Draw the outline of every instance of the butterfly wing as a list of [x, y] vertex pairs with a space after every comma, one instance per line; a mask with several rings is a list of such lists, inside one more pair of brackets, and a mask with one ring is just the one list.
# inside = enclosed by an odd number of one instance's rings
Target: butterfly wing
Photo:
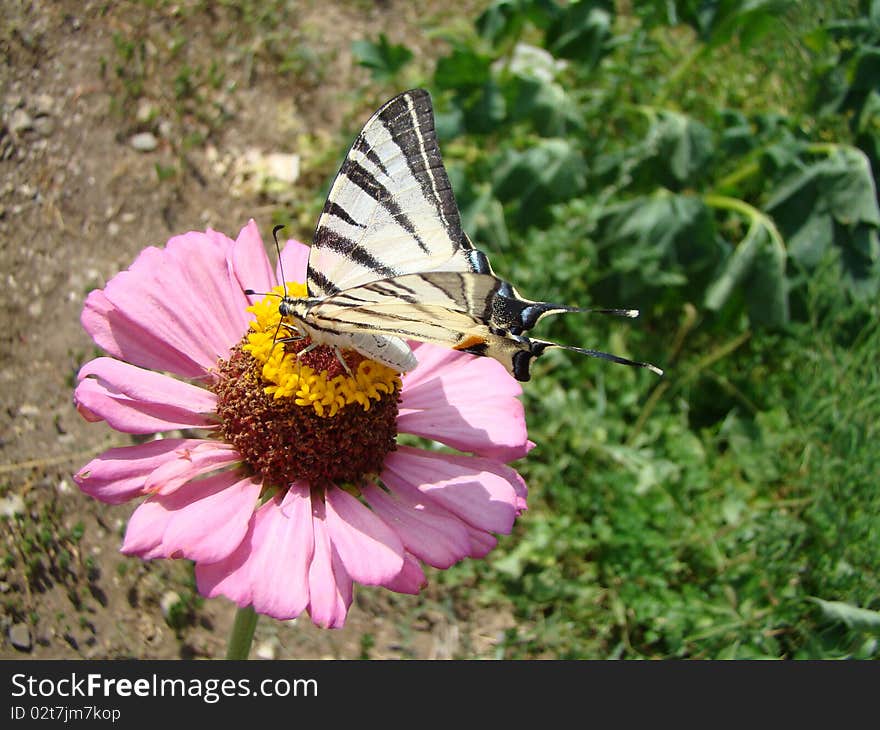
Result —
[[[559, 347], [628, 364], [657, 368], [593, 350], [572, 347], [529, 338], [523, 334], [548, 313], [585, 310], [523, 299], [510, 284], [495, 276], [484, 254], [475, 249], [461, 229], [460, 215], [438, 147], [430, 94], [417, 88], [391, 99], [370, 118], [352, 145], [332, 185], [318, 224], [310, 253], [307, 278], [309, 300], [306, 316], [314, 336], [332, 340], [336, 333], [359, 338], [357, 347], [364, 355], [381, 357], [390, 344], [405, 354], [407, 339], [440, 344], [473, 354], [493, 356], [519, 380], [529, 380], [529, 362], [549, 347]], [[635, 316], [627, 310], [615, 312]]]
[[370, 118], [352, 145], [333, 183], [318, 223], [309, 259], [307, 283], [310, 296], [320, 298], [373, 281], [413, 273], [439, 270], [489, 272], [489, 265], [482, 253], [474, 249], [462, 231], [458, 208], [441, 157], [435, 131], [432, 103], [427, 91], [418, 89], [402, 93], [385, 104]]
[[654, 366], [629, 360], [598, 351], [568, 346], [531, 338], [523, 334], [546, 315], [561, 312], [586, 311], [571, 307], [527, 300], [519, 296], [510, 285], [490, 273], [441, 271], [405, 275], [368, 283], [325, 298], [309, 309], [309, 320], [321, 328], [338, 331], [369, 332], [380, 336], [415, 340], [441, 345], [472, 354], [496, 358], [517, 380], [528, 381], [531, 361], [550, 347], [559, 347], [588, 355], [656, 370]]

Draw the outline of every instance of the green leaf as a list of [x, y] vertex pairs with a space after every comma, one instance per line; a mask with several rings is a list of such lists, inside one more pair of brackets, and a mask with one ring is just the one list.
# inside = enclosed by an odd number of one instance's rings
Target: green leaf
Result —
[[519, 37], [525, 25], [530, 23], [540, 28], [546, 27], [552, 17], [558, 13], [559, 9], [554, 0], [495, 0], [478, 18], [475, 24], [477, 31], [481, 37], [496, 46], [509, 39]]
[[454, 106], [445, 111], [435, 111], [435, 128], [438, 138], [442, 141], [453, 139], [461, 135], [464, 129], [464, 121], [462, 109]]
[[866, 609], [839, 601], [828, 601], [814, 597], [809, 598], [820, 607], [824, 616], [829, 620], [843, 622], [847, 627], [852, 629], [880, 633], [880, 611]]
[[560, 12], [548, 28], [545, 37], [545, 45], [555, 56], [579, 61], [588, 68], [594, 68], [606, 51], [607, 43], [611, 33], [611, 25], [614, 14], [614, 3], [598, 0], [581, 0], [571, 3]]
[[873, 177], [867, 157], [859, 150], [849, 147], [836, 147], [828, 157], [813, 163], [791, 175], [781, 184], [766, 206], [787, 243], [791, 257], [807, 269], [815, 268], [833, 246], [839, 249], [849, 291], [859, 299], [880, 290], [880, 251], [877, 240], [877, 230], [880, 225], [880, 216]]
[[657, 187], [657, 184], [677, 190], [683, 187], [693, 187], [708, 175], [714, 150], [713, 133], [702, 123], [683, 114], [663, 109], [655, 114], [646, 138], [631, 149], [630, 155], [643, 158], [633, 174], [645, 186]]
[[523, 151], [508, 149], [503, 153], [493, 176], [494, 193], [503, 202], [516, 201], [518, 205], [518, 222], [524, 226], [535, 225], [547, 218], [549, 205], [574, 197], [584, 190], [586, 178], [586, 165], [578, 149], [568, 139], [543, 139]]
[[720, 310], [726, 303], [735, 289], [742, 285], [750, 274], [760, 247], [766, 243], [768, 236], [766, 229], [759, 225], [752, 225], [746, 236], [736, 247], [725, 263], [719, 276], [706, 290], [704, 304], [709, 310], [716, 311]]
[[665, 111], [659, 116], [659, 130], [658, 157], [662, 160], [667, 160], [669, 171], [677, 182], [685, 184], [702, 175], [713, 152], [712, 132], [700, 122], [681, 114]]
[[802, 159], [806, 146], [801, 142], [790, 137], [788, 137], [780, 141], [771, 144], [762, 150], [760, 160], [761, 170], [765, 177], [771, 180], [798, 172], [803, 169]]
[[489, 82], [491, 78], [491, 71], [490, 67], [492, 60], [490, 56], [478, 53], [473, 49], [462, 47], [454, 48], [452, 53], [439, 59], [436, 67], [434, 81], [438, 88], [459, 91], [483, 85]]
[[511, 84], [514, 99], [510, 112], [511, 121], [529, 121], [537, 133], [545, 137], [560, 137], [568, 133], [573, 133], [585, 126], [582, 112], [574, 101], [561, 85], [551, 82], [522, 78]]
[[836, 237], [843, 241], [842, 252], [842, 262], [844, 270], [844, 276], [850, 291], [857, 300], [869, 301], [880, 294], [880, 242], [877, 230], [861, 226], [853, 231], [839, 231]]
[[610, 267], [611, 272], [603, 286], [609, 291], [600, 292], [602, 300], [627, 302], [630, 306], [645, 306], [656, 298], [656, 289], [685, 288], [679, 295], [695, 300], [700, 300], [721, 252], [711, 212], [700, 198], [665, 194], [639, 198], [607, 209], [599, 218], [595, 235], [603, 250], [603, 264]]
[[722, 2], [679, 3], [679, 11], [683, 19], [698, 29], [702, 38], [709, 48], [728, 43], [734, 36], [738, 36], [742, 45], [747, 48], [768, 33], [783, 27], [784, 13], [792, 3], [788, 0], [726, 0]]
[[501, 88], [494, 80], [490, 80], [484, 85], [465, 94], [456, 95], [461, 110], [464, 129], [469, 132], [481, 134], [489, 134], [495, 132], [500, 125], [505, 121], [507, 114], [507, 103]]
[[822, 169], [824, 181], [823, 190], [827, 196], [829, 210], [838, 222], [846, 226], [853, 226], [861, 222], [876, 226], [880, 225], [880, 213], [877, 202], [877, 193], [867, 157], [862, 151], [852, 147], [838, 147]]
[[352, 52], [360, 66], [370, 69], [372, 78], [378, 81], [390, 81], [413, 57], [413, 53], [406, 46], [395, 44], [390, 44], [384, 33], [379, 35], [378, 42], [363, 39], [352, 42]]
[[751, 274], [746, 285], [749, 317], [751, 322], [771, 327], [781, 327], [789, 322], [789, 310], [786, 274], [786, 249], [774, 241], [768, 235], [763, 243], [758, 249]]
[[743, 155], [755, 147], [757, 143], [755, 132], [745, 115], [735, 110], [723, 110], [720, 115], [725, 126], [721, 136], [719, 147], [727, 157], [735, 157]]
[[482, 38], [495, 45], [508, 38], [517, 35], [525, 21], [521, 7], [523, 3], [519, 0], [496, 0], [478, 17], [475, 23], [476, 30]]

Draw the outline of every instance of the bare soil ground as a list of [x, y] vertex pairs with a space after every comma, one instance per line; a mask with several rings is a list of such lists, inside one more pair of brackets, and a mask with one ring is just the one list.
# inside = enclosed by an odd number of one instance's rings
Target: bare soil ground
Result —
[[[224, 599], [201, 601], [193, 595], [191, 566], [185, 561], [142, 562], [117, 553], [132, 505], [109, 507], [80, 494], [71, 477], [76, 470], [104, 448], [133, 442], [102, 424], [86, 424], [71, 406], [76, 370], [97, 352], [78, 322], [84, 296], [130, 263], [143, 246], [163, 243], [170, 235], [211, 227], [233, 236], [253, 216], [268, 240], [275, 211], [285, 210], [295, 232], [307, 238], [315, 216], [314, 196], [335, 163], [341, 131], [351, 131], [369, 112], [368, 75], [351, 59], [351, 40], [385, 32], [392, 42], [404, 42], [416, 53], [415, 68], [427, 69], [446, 46], [430, 34], [431, 24], [456, 22], [444, 3], [364, 2], [240, 3], [238, 10], [209, 3], [71, 2], [24, 2], [0, 1], [0, 112], [0, 269], [3, 290], [0, 329], [0, 596], [0, 658], [206, 658], [222, 656], [235, 607]], [[346, 628], [336, 631], [317, 630], [305, 617], [290, 623], [261, 619], [252, 656], [286, 658], [491, 657], [511, 618], [498, 610], [477, 609], [434, 583], [418, 598], [358, 587]], [[241, 161], [273, 151], [299, 154], [300, 174], [287, 201], [264, 191]], [[178, 608], [166, 619], [160, 604], [176, 592]], [[480, 3], [458, 3], [465, 24]], [[254, 19], [257, 9], [275, 16]]]

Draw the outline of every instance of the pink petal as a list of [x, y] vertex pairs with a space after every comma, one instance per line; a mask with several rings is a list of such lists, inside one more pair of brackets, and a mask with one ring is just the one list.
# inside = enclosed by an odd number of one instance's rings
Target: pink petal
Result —
[[252, 587], [252, 601], [255, 611], [281, 619], [297, 617], [309, 605], [309, 568], [314, 550], [311, 501], [308, 487], [295, 485], [290, 488], [284, 499], [284, 511], [274, 499], [262, 507], [257, 516], [253, 536], [252, 551], [248, 564], [248, 572]]
[[314, 553], [309, 572], [309, 586], [310, 598], [309, 613], [314, 623], [325, 628], [341, 628], [344, 624], [353, 596], [353, 586], [352, 581], [331, 541], [325, 518], [326, 514], [324, 504], [316, 503], [314, 509]]
[[208, 227], [204, 233], [204, 235], [216, 249], [225, 255], [229, 254], [233, 247], [235, 242], [230, 237], [223, 233]]
[[86, 420], [93, 422], [104, 420], [113, 428], [121, 432], [147, 434], [181, 428], [206, 428], [212, 425], [206, 418], [194, 416], [190, 411], [170, 405], [137, 402], [118, 395], [94, 379], [87, 379], [78, 385], [74, 394], [77, 409]]
[[381, 480], [393, 491], [415, 489], [476, 528], [489, 532], [508, 533], [512, 527], [517, 511], [518, 502], [513, 470], [490, 459], [460, 455], [436, 454], [410, 447], [400, 447], [386, 458]]
[[527, 432], [522, 404], [517, 397], [521, 392], [520, 384], [493, 358], [477, 357], [421, 343], [414, 350], [420, 366], [404, 377], [398, 424], [400, 431], [439, 441], [454, 448], [505, 461], [521, 458], [528, 452]]
[[281, 253], [281, 265], [276, 267], [276, 275], [278, 283], [284, 283], [281, 273], [282, 265], [288, 282], [294, 282], [305, 283], [307, 275], [307, 268], [309, 253], [309, 247], [293, 239], [289, 239], [283, 247]]
[[122, 549], [125, 554], [134, 554], [146, 559], [161, 557], [180, 557], [212, 563], [229, 556], [241, 543], [245, 535], [261, 489], [261, 485], [248, 478], [242, 479], [234, 473], [225, 472], [192, 482], [169, 495], [154, 495], [147, 499], [133, 514], [129, 522]]
[[253, 547], [253, 537], [257, 515], [262, 511], [262, 507], [251, 516], [246, 534], [236, 549], [223, 559], [212, 563], [199, 562], [195, 566], [195, 577], [199, 593], [207, 597], [226, 596], [240, 607], [251, 606], [253, 585], [249, 575], [248, 562]]
[[[489, 357], [479, 357], [436, 345], [412, 342], [411, 344], [419, 362], [419, 366], [404, 377], [405, 388], [412, 400], [412, 408], [422, 408], [431, 407], [433, 399], [430, 391], [420, 391], [420, 387], [440, 378], [462, 399], [477, 400], [488, 395], [495, 397], [516, 397], [522, 394], [521, 384], [509, 374], [499, 362]], [[427, 393], [427, 399], [420, 399], [420, 393]]]
[[446, 569], [470, 553], [471, 546], [466, 523], [456, 517], [416, 490], [396, 490], [390, 494], [373, 484], [363, 486], [362, 492], [373, 510], [396, 531], [408, 551], [426, 563], [438, 568]]
[[203, 441], [193, 448], [181, 452], [179, 458], [162, 464], [146, 479], [145, 488], [163, 495], [169, 494], [198, 476], [240, 461], [241, 457], [233, 447], [228, 444], [209, 441]]
[[121, 361], [106, 357], [100, 357], [86, 363], [77, 374], [79, 382], [89, 376], [93, 376], [121, 395], [133, 400], [148, 403], [169, 403], [185, 407], [195, 413], [212, 413], [216, 404], [216, 396], [207, 389], [182, 382], [160, 373], [142, 369]]
[[[230, 348], [240, 339], [246, 330], [247, 313], [243, 311], [248, 302], [238, 284], [231, 281], [225, 253], [205, 233], [192, 232], [170, 239], [165, 250], [146, 248], [129, 269], [118, 274], [110, 280], [104, 290], [107, 300], [128, 319], [135, 322], [153, 338], [165, 343], [197, 363], [205, 371], [213, 367], [219, 358], [227, 356]], [[129, 354], [124, 352], [122, 356], [128, 359]]]
[[149, 371], [102, 356], [87, 363], [79, 372], [79, 383], [74, 394], [75, 403], [89, 420], [105, 420], [114, 429], [129, 433], [148, 433], [186, 427], [207, 428], [215, 426], [209, 415], [215, 409], [216, 397], [205, 389], [181, 382], [162, 374]]
[[417, 560], [411, 554], [407, 553], [405, 557], [404, 567], [398, 575], [391, 582], [384, 584], [386, 588], [395, 592], [416, 595], [427, 585], [427, 580], [423, 571]]
[[[232, 247], [230, 258], [231, 273], [241, 290], [250, 289], [259, 292], [268, 292], [275, 284], [275, 279], [272, 268], [256, 223], [251, 219], [246, 226], [242, 228]], [[250, 301], [255, 301], [261, 297], [254, 295]]]
[[281, 504], [277, 498], [261, 506], [255, 514], [248, 532], [238, 548], [225, 559], [214, 564], [197, 564], [196, 577], [200, 593], [212, 597], [224, 594], [240, 606], [252, 605], [256, 611], [283, 620], [295, 618], [308, 606], [310, 593], [310, 577], [316, 538], [313, 534], [311, 502], [308, 487], [293, 485]]
[[190, 450], [206, 442], [197, 439], [160, 439], [143, 444], [109, 449], [83, 467], [74, 477], [79, 488], [85, 493], [107, 503], [118, 504], [146, 493], [146, 481], [155, 470], [166, 463], [177, 461]]
[[112, 356], [149, 369], [161, 370], [185, 377], [193, 378], [204, 376], [205, 370], [198, 362], [121, 312], [107, 298], [103, 290], [94, 290], [87, 296], [81, 317], [81, 324], [97, 345]]
[[326, 493], [326, 525], [333, 547], [337, 551], [346, 570], [353, 580], [368, 585], [381, 585], [398, 574], [402, 568], [404, 548], [395, 532], [377, 516], [352, 496], [340, 488], [333, 488]]
[[498, 541], [496, 537], [489, 533], [479, 530], [475, 528], [469, 527], [469, 535], [471, 542], [471, 548], [468, 556], [472, 558], [483, 558], [496, 546]]
[[206, 340], [214, 342], [213, 349], [217, 357], [226, 357], [231, 346], [238, 342], [247, 330], [251, 315], [245, 311], [250, 303], [232, 270], [231, 256], [235, 245], [224, 235], [227, 245], [207, 245], [211, 238], [200, 233], [192, 232], [171, 238], [166, 245], [166, 256], [175, 263], [189, 294], [182, 299], [194, 306], [193, 312], [200, 320]]

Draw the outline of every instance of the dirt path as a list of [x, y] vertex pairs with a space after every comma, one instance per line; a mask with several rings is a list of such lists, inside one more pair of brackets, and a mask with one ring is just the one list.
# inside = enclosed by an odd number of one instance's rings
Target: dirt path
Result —
[[[445, 47], [427, 34], [432, 18], [450, 19], [445, 4], [396, 2], [320, 3], [241, 3], [245, 11], [212, 10], [210, 2], [149, 10], [143, 2], [67, 2], [23, 3], [6, 1], [0, 33], [0, 105], [0, 262], [3, 284], [0, 359], [0, 514], [3, 520], [3, 552], [0, 556], [0, 658], [158, 658], [222, 656], [234, 607], [226, 600], [202, 601], [193, 595], [191, 567], [185, 561], [144, 563], [117, 553], [131, 506], [108, 507], [80, 494], [70, 475], [104, 447], [132, 442], [101, 424], [87, 424], [75, 413], [70, 400], [77, 368], [97, 353], [78, 323], [84, 296], [130, 263], [144, 245], [163, 244], [170, 235], [209, 226], [233, 236], [253, 216], [267, 239], [275, 214], [285, 216], [296, 234], [307, 238], [316, 215], [315, 194], [334, 167], [341, 133], [354, 128], [372, 102], [366, 73], [351, 61], [350, 41], [382, 32], [416, 52], [415, 79]], [[491, 656], [500, 631], [510, 622], [493, 611], [480, 618], [431, 590], [420, 599], [359, 588], [346, 629], [332, 632], [315, 629], [306, 619], [284, 623], [263, 619], [258, 628], [254, 654], [282, 658]], [[300, 173], [296, 181], [275, 191], [261, 189], [258, 166], [270, 152], [297, 155], [279, 160]], [[415, 5], [435, 8], [435, 16], [416, 13]], [[474, 3], [461, 3], [472, 17]]]

